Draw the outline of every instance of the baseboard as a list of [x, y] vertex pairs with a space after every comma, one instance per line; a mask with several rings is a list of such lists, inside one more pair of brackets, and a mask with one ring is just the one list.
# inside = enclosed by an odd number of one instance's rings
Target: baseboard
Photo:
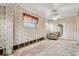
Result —
[[0, 55], [4, 54], [3, 53], [3, 49], [0, 50]]
[[19, 48], [24, 47], [24, 44], [26, 43], [21, 43], [20, 45], [19, 43]]
[[0, 56], [4, 56], [6, 51], [4, 47], [3, 49], [0, 49]]
[[25, 46], [27, 46], [31, 44], [33, 44], [40, 41], [44, 40], [44, 37], [43, 37], [33, 40], [26, 42], [16, 45], [13, 46], [13, 50], [15, 50], [21, 48]]
[[[33, 40], [26, 42], [19, 44], [13, 46], [13, 50], [14, 50], [27, 46], [41, 41], [45, 39], [46, 38], [43, 37]], [[0, 49], [0, 54], [1, 56], [4, 55], [4, 49]]]

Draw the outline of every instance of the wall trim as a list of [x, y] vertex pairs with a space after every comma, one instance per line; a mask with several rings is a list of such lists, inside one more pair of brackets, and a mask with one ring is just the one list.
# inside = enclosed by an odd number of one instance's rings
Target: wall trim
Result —
[[13, 50], [16, 50], [23, 47], [36, 43], [45, 39], [46, 38], [43, 37], [33, 40], [26, 42], [19, 44], [13, 46]]

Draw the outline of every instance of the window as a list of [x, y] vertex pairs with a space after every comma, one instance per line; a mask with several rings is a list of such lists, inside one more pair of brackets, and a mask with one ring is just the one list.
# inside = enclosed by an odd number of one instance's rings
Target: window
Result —
[[30, 14], [23, 13], [24, 26], [26, 28], [32, 28], [30, 29], [35, 28], [36, 28], [36, 26], [38, 22], [38, 18], [34, 16], [28, 15]]

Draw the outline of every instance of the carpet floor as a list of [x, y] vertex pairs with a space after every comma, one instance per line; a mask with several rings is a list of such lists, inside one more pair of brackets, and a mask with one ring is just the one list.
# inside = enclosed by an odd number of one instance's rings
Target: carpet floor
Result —
[[29, 45], [25, 47], [18, 49], [15, 51], [14, 52], [11, 56], [78, 56], [79, 54], [79, 45], [76, 41], [68, 40], [62, 40], [58, 39], [60, 40], [44, 40], [34, 44]]

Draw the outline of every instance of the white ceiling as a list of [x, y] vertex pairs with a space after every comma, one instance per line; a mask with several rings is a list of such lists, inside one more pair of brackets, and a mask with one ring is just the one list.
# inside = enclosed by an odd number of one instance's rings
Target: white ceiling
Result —
[[52, 10], [56, 9], [62, 19], [64, 17], [69, 17], [77, 15], [77, 14], [79, 10], [79, 4], [77, 3], [22, 3], [24, 4], [19, 4], [20, 6], [26, 9], [28, 9], [37, 15], [42, 17], [45, 18], [49, 18], [52, 12]]

